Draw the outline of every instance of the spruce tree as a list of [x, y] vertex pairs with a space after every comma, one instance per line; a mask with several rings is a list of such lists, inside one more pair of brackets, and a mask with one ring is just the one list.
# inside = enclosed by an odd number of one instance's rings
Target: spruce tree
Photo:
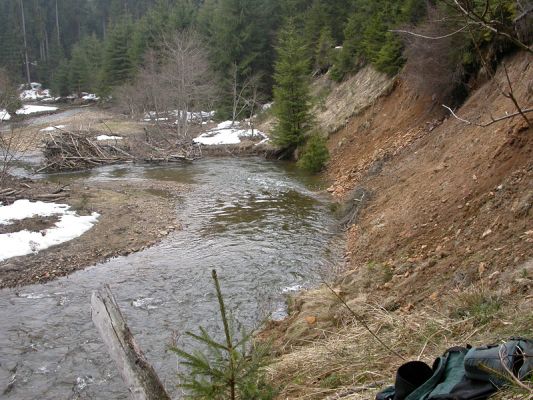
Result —
[[278, 59], [275, 65], [274, 107], [273, 109], [277, 122], [274, 129], [273, 138], [275, 143], [286, 150], [292, 151], [305, 142], [305, 137], [312, 125], [312, 120], [309, 87], [309, 63], [306, 57], [306, 50], [303, 40], [291, 22], [280, 33], [278, 52]]
[[332, 36], [331, 31], [328, 27], [324, 27], [320, 33], [320, 35], [316, 49], [315, 60], [315, 69], [321, 73], [325, 73], [330, 67], [333, 61], [333, 53], [335, 44]]
[[116, 25], [109, 35], [105, 50], [103, 68], [103, 76], [101, 92], [105, 94], [113, 87], [117, 86], [126, 82], [132, 77], [134, 67], [130, 55], [130, 49], [131, 25], [128, 20], [124, 20]]
[[73, 50], [71, 59], [69, 65], [69, 81], [72, 89], [80, 96], [81, 92], [87, 90], [88, 83], [89, 79], [89, 61], [84, 51], [80, 46], [76, 46]]
[[302, 157], [298, 161], [298, 166], [312, 173], [319, 173], [324, 167], [329, 158], [329, 152], [326, 143], [326, 139], [317, 133], [315, 133], [308, 140], [304, 149]]
[[232, 107], [234, 86], [239, 86], [238, 92], [247, 79], [259, 75], [263, 77], [259, 89], [263, 89], [269, 85], [268, 78], [271, 74], [271, 61], [273, 57], [269, 41], [275, 20], [272, 2], [260, 0], [219, 0], [218, 2], [206, 1], [199, 15], [200, 28], [206, 37], [209, 47], [211, 64], [218, 77], [217, 81], [220, 93], [220, 102], [217, 111], [221, 117], [226, 118], [230, 116]]

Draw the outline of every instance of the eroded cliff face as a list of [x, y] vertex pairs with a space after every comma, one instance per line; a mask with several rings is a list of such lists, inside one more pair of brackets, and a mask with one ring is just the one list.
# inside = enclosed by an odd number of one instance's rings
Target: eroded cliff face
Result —
[[[462, 290], [482, 279], [492, 287], [507, 287], [509, 271], [518, 269], [533, 256], [532, 208], [533, 196], [533, 144], [531, 127], [519, 116], [484, 127], [467, 124], [452, 117], [440, 105], [410, 93], [407, 82], [400, 81], [394, 92], [361, 115], [352, 119], [346, 128], [331, 138], [333, 158], [328, 171], [335, 182], [331, 189], [334, 195], [348, 201], [357, 201], [349, 196], [356, 188], [364, 188], [369, 199], [357, 217], [348, 225], [347, 264], [351, 282], [363, 277], [371, 264], [378, 271], [366, 289], [378, 289], [380, 302], [387, 307], [410, 306], [427, 301], [437, 302], [455, 290]], [[489, 122], [494, 118], [516, 112], [515, 105], [498, 90], [509, 90], [504, 70], [500, 67], [494, 79], [477, 89], [456, 113], [462, 118], [477, 123]], [[515, 96], [522, 107], [527, 109], [532, 103], [533, 59], [530, 55], [519, 54], [506, 61]]]
[[[422, 355], [435, 356], [448, 345], [468, 337], [470, 343], [495, 340], [503, 335], [523, 333], [532, 322], [533, 296], [533, 129], [519, 116], [482, 127], [460, 121], [432, 99], [418, 96], [400, 76], [391, 88], [381, 84], [382, 91], [351, 116], [341, 129], [333, 128], [329, 143], [332, 156], [327, 173], [333, 184], [328, 190], [344, 205], [344, 223], [347, 240], [344, 271], [333, 286], [355, 312], [375, 327], [388, 327], [383, 335], [402, 347], [407, 358], [420, 350]], [[348, 310], [329, 289], [323, 287], [300, 295], [293, 303], [293, 315], [274, 330], [283, 345], [300, 345], [322, 338], [312, 344], [315, 354], [320, 354], [328, 346], [338, 346], [339, 332], [353, 340], [366, 340], [367, 335]], [[493, 79], [479, 86], [455, 113], [462, 118], [477, 123], [486, 123], [497, 117], [516, 112], [515, 105], [500, 92], [509, 90], [506, 74], [501, 66]], [[533, 56], [521, 52], [505, 60], [515, 97], [524, 110], [533, 106]], [[289, 373], [294, 368], [305, 370], [305, 363], [326, 363], [320, 356], [310, 362], [309, 345], [282, 357], [277, 369]], [[425, 346], [413, 346], [429, 325], [428, 321], [415, 320], [418, 315], [439, 316], [443, 325], [436, 324], [433, 328], [445, 330], [451, 323], [461, 327], [461, 332], [450, 331], [445, 338], [439, 333], [427, 340]], [[357, 362], [340, 367], [344, 374], [358, 374]], [[315, 388], [321, 386], [309, 367], [306, 384]], [[367, 357], [379, 357], [379, 345], [371, 344], [374, 354]], [[332, 90], [326, 104], [344, 89]], [[379, 360], [391, 360], [384, 349]], [[504, 310], [511, 312], [516, 318], [506, 317]], [[405, 334], [410, 325], [418, 327]], [[385, 369], [399, 364], [396, 360]], [[333, 106], [327, 112], [334, 116]], [[368, 392], [360, 398], [371, 398]], [[403, 323], [393, 323], [398, 317]]]

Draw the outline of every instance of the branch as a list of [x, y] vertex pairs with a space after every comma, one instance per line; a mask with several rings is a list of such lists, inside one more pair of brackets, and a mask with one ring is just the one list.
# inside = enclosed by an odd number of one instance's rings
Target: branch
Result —
[[529, 52], [533, 54], [533, 49], [532, 49], [518, 39], [511, 35], [506, 32], [500, 31], [485, 20], [484, 16], [485, 12], [482, 17], [470, 9], [466, 9], [460, 4], [458, 0], [449, 1], [447, 0], [441, 0], [445, 3], [449, 5], [465, 15], [467, 19], [471, 20], [472, 22], [485, 28], [495, 33], [495, 34], [503, 36], [510, 40], [522, 49]]
[[388, 30], [389, 32], [396, 33], [403, 33], [408, 34], [413, 36], [430, 40], [439, 40], [447, 38], [459, 33], [467, 29], [468, 25], [468, 24], [458, 30], [446, 35], [435, 37], [428, 36], [409, 31], [405, 30]]
[[461, 118], [455, 114], [453, 110], [448, 106], [443, 104], [442, 106], [448, 110], [454, 118], [469, 125], [472, 125], [482, 127], [487, 127], [495, 123], [521, 115], [528, 113], [533, 112], [533, 108], [527, 109], [520, 112], [515, 112], [515, 113], [496, 118], [491, 118], [491, 122], [479, 124], [479, 123], [472, 122], [468, 120]]
[[523, 118], [525, 120], [529, 127], [531, 127], [531, 124], [529, 120], [522, 109], [521, 108], [514, 94], [514, 93], [510, 77], [509, 76], [507, 68], [504, 62], [503, 64], [504, 70], [509, 88], [509, 91], [506, 95], [504, 92], [504, 96], [508, 98], [512, 101], [516, 108], [518, 112]]

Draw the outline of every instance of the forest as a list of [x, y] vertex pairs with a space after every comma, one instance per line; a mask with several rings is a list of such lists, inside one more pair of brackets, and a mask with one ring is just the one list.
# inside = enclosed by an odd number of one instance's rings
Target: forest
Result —
[[[15, 81], [36, 81], [62, 95], [83, 91], [109, 95], [113, 88], [133, 81], [146, 64], [148, 52], [160, 60], [166, 38], [176, 31], [196, 31], [208, 54], [209, 68], [215, 75], [217, 87], [221, 93], [231, 92], [232, 80], [242, 84], [251, 77], [258, 77], [260, 91], [267, 100], [272, 95], [273, 73], [280, 30], [290, 21], [302, 41], [309, 75], [318, 75], [331, 69], [331, 77], [337, 81], [369, 62], [379, 70], [394, 76], [405, 62], [405, 40], [393, 30], [415, 27], [427, 13], [428, 7], [441, 9], [453, 17], [447, 20], [445, 29], [450, 31], [461, 26], [462, 20], [453, 14], [453, 2], [422, 0], [349, 0], [340, 2], [333, 0], [152, 0], [148, 1], [130, 0], [5, 0], [0, 5], [0, 66], [6, 69]], [[471, 33], [464, 32], [455, 38], [455, 46], [449, 55], [469, 69], [475, 69], [476, 59]], [[492, 3], [489, 16], [504, 28], [517, 13], [515, 1], [504, 0]], [[229, 106], [222, 98], [217, 109], [227, 114]], [[492, 35], [484, 33], [480, 44], [490, 42]], [[480, 1], [472, 5], [482, 7], [484, 2]], [[25, 68], [25, 54], [30, 68]]]

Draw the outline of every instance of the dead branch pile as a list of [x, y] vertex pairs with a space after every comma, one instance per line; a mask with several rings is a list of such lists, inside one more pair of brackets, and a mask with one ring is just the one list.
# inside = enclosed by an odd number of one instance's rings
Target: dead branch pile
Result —
[[133, 161], [134, 157], [126, 151], [114, 145], [108, 143], [102, 144], [93, 139], [95, 133], [87, 132], [78, 132], [60, 131], [62, 132], [50, 134], [48, 140], [45, 140], [44, 149], [45, 165], [39, 171], [53, 172], [85, 169], [108, 164], [112, 164], [130, 161]]
[[29, 191], [26, 189], [31, 189], [31, 186], [25, 184], [21, 184], [25, 187], [22, 189], [9, 187], [0, 189], [0, 202], [5, 205], [10, 204], [17, 200], [22, 199], [27, 199], [33, 201], [53, 202], [58, 201], [64, 200], [70, 196], [70, 190], [64, 187], [57, 189], [50, 193], [35, 193], [35, 191]]

